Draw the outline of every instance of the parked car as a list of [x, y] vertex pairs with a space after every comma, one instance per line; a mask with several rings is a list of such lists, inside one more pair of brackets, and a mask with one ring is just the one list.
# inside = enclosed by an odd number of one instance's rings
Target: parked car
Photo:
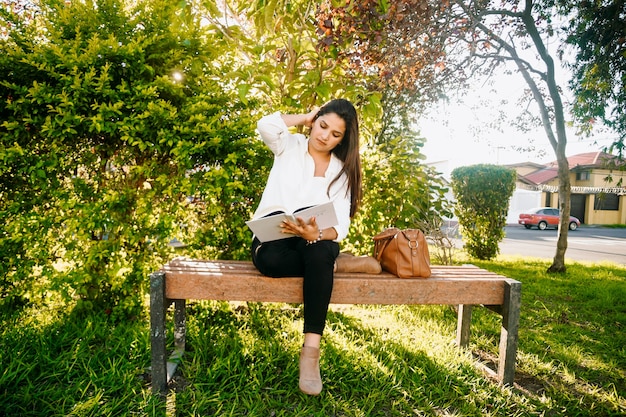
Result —
[[[540, 230], [544, 230], [549, 227], [554, 228], [558, 228], [560, 219], [559, 218], [559, 210], [555, 208], [542, 207], [542, 208], [533, 209], [519, 215], [518, 223], [528, 229], [535, 226]], [[578, 218], [570, 216], [569, 221], [569, 230], [575, 230], [580, 226], [580, 222]]]

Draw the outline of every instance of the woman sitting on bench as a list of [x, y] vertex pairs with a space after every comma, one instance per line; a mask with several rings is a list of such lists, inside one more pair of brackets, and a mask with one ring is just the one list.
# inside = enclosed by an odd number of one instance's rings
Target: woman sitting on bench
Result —
[[[282, 232], [296, 236], [262, 243], [255, 237], [252, 246], [253, 263], [262, 274], [272, 277], [304, 276], [303, 292], [304, 308], [304, 341], [299, 360], [300, 371], [299, 387], [302, 392], [311, 395], [317, 395], [323, 390], [319, 367], [320, 345], [333, 286], [333, 278], [339, 253], [339, 241], [347, 236], [351, 219], [358, 209], [361, 198], [361, 170], [359, 150], [359, 130], [356, 110], [348, 100], [336, 99], [306, 114], [285, 114], [275, 113], [264, 117], [257, 123], [258, 130], [263, 140], [274, 154], [274, 162], [262, 198], [253, 218], [257, 219], [275, 213], [277, 207], [283, 207], [287, 213], [293, 213], [301, 209], [332, 201], [337, 215], [338, 225], [324, 229], [319, 228], [314, 217], [307, 219], [296, 217], [296, 222], [286, 221], [282, 223]], [[288, 127], [303, 126], [310, 128], [309, 136], [290, 133]], [[363, 261], [354, 256], [354, 262]]]

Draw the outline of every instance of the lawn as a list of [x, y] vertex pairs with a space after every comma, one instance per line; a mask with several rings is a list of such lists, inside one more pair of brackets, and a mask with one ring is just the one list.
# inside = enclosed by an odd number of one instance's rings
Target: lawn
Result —
[[188, 349], [166, 399], [151, 396], [150, 382], [149, 322], [146, 317], [115, 324], [105, 314], [82, 317], [48, 304], [14, 312], [3, 312], [0, 345], [0, 416], [142, 416], [146, 415], [209, 416], [614, 416], [626, 414], [626, 268], [612, 264], [571, 263], [565, 275], [547, 275], [548, 261], [500, 257], [497, 261], [473, 263], [523, 282], [516, 386], [504, 389], [476, 365], [477, 361], [489, 366], [496, 354], [500, 328], [498, 316], [483, 309], [475, 309], [470, 349], [464, 352], [454, 347], [456, 315], [450, 306], [333, 306], [329, 315], [327, 332], [322, 344], [322, 375], [325, 387], [320, 397], [307, 397], [297, 389], [297, 360], [301, 339], [301, 314], [299, 306], [275, 304], [200, 302], [188, 306]]

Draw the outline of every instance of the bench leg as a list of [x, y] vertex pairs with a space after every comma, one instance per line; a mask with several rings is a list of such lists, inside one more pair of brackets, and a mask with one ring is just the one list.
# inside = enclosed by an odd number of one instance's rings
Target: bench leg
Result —
[[167, 363], [167, 381], [169, 381], [173, 376], [179, 363], [182, 359], [185, 350], [186, 334], [186, 303], [184, 299], [174, 300], [174, 344], [175, 348]]
[[184, 299], [179, 300], [174, 300], [175, 309], [174, 314], [175, 325], [174, 340], [175, 348], [178, 350], [185, 351], [186, 333], [186, 303]]
[[472, 314], [472, 305], [458, 305], [457, 332], [456, 343], [458, 347], [465, 348], [469, 345], [470, 333], [470, 329]]
[[165, 321], [167, 305], [165, 298], [165, 274], [162, 272], [156, 272], [150, 275], [150, 315], [151, 337], [151, 356], [152, 378], [152, 388], [153, 394], [164, 394], [166, 390], [167, 386], [166, 343], [166, 330]]
[[518, 333], [521, 303], [521, 282], [506, 282], [505, 287], [504, 302], [502, 308], [502, 325], [500, 339], [499, 354], [498, 379], [501, 384], [512, 386], [514, 381], [517, 348], [518, 342]]

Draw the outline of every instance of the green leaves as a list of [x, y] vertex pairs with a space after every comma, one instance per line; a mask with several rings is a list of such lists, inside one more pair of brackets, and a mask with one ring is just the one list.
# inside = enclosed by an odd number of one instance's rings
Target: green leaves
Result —
[[[68, 303], [77, 302], [81, 309], [108, 310], [117, 318], [141, 312], [147, 274], [172, 255], [168, 241], [175, 236], [193, 245], [199, 230], [207, 230], [202, 249], [214, 256], [231, 251], [241, 258], [250, 239], [248, 230], [232, 235], [226, 230], [250, 217], [252, 198], [260, 189], [248, 183], [264, 172], [257, 164], [266, 165], [266, 153], [257, 159], [256, 146], [248, 146], [254, 124], [244, 103], [254, 106], [245, 87], [238, 94], [229, 90], [232, 83], [244, 86], [232, 71], [226, 78], [219, 66], [206, 65], [219, 53], [209, 36], [201, 35], [200, 17], [188, 7], [158, 0], [147, 0], [137, 4], [123, 0], [99, 0], [93, 8], [76, 1], [66, 5], [44, 0], [38, 36], [20, 39], [22, 48], [10, 48], [0, 59], [0, 94], [8, 99], [0, 102], [0, 221], [6, 226], [0, 238], [3, 266], [0, 292], [7, 301], [14, 294], [17, 300], [40, 276], [33, 271], [48, 270], [48, 288], [60, 292]], [[189, 169], [204, 162], [220, 168], [210, 179], [188, 174]], [[205, 207], [215, 205], [206, 211], [190, 209], [187, 198], [197, 193]], [[14, 240], [13, 233], [24, 233], [25, 239]], [[52, 263], [64, 266], [52, 269]], [[5, 264], [5, 257], [14, 261]]]
[[466, 250], [470, 256], [483, 260], [492, 259], [499, 253], [498, 245], [504, 236], [504, 228], [509, 205], [509, 200], [515, 188], [516, 172], [511, 169], [494, 165], [481, 164], [472, 166], [460, 167], [453, 170], [452, 175], [452, 187], [456, 200], [455, 213], [458, 218]]
[[573, 108], [574, 114], [583, 125], [583, 129], [589, 134], [599, 119], [617, 132], [617, 137], [609, 147], [609, 151], [617, 151], [619, 156], [624, 157], [626, 133], [626, 111], [624, 111], [626, 100], [626, 55], [623, 47], [626, 34], [623, 23], [625, 7], [623, 2], [580, 2], [560, 1], [563, 12], [569, 19], [567, 42], [576, 48], [576, 59], [572, 62], [573, 76], [569, 83], [576, 96]]

